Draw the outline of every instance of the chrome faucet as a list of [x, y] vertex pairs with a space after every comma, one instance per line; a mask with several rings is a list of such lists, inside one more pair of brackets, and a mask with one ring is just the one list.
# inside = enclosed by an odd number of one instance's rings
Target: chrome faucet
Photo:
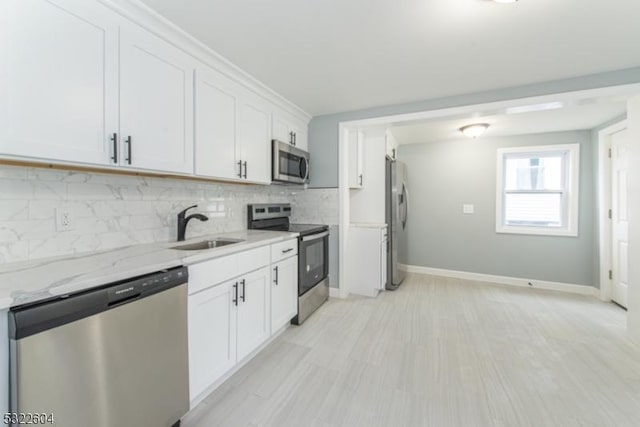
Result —
[[194, 205], [189, 207], [178, 213], [177, 218], [177, 241], [184, 241], [185, 239], [186, 228], [188, 223], [191, 219], [197, 219], [201, 221], [208, 221], [208, 217], [202, 214], [196, 213], [185, 217], [186, 213], [189, 209], [195, 208], [199, 205]]

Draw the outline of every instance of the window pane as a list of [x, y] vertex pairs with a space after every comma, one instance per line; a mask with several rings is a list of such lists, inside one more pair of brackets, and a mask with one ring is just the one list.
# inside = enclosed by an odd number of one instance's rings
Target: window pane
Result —
[[551, 157], [541, 157], [534, 155], [527, 157], [505, 157], [505, 189], [510, 190], [559, 190], [563, 189], [563, 155], [558, 154]]
[[558, 227], [562, 226], [562, 194], [553, 193], [551, 194], [530, 193], [526, 194], [505, 194], [505, 225], [543, 226]]

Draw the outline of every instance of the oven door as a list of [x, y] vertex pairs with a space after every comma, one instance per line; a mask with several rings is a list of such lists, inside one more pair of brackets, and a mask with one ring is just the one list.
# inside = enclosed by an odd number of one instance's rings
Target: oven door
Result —
[[302, 184], [307, 182], [309, 175], [309, 153], [303, 150], [298, 149], [288, 144], [275, 140], [272, 141], [273, 149], [272, 156], [273, 160], [272, 171], [272, 181], [298, 183]]
[[329, 230], [319, 233], [306, 236], [300, 238], [299, 249], [299, 278], [298, 293], [300, 297], [328, 276], [328, 258]]

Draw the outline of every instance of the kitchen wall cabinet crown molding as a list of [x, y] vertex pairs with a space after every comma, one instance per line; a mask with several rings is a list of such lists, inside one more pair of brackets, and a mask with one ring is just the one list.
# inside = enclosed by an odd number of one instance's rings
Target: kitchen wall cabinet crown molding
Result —
[[225, 58], [143, 3], [138, 0], [97, 0], [126, 18], [145, 28], [166, 41], [173, 44], [178, 48], [188, 53], [203, 63], [217, 70], [238, 83], [269, 100], [279, 107], [306, 123], [310, 121], [311, 115], [260, 81]]

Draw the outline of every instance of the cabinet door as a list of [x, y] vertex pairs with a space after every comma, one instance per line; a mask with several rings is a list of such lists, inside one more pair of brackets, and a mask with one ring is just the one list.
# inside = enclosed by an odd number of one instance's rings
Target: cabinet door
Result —
[[288, 143], [292, 143], [292, 138], [290, 132], [292, 131], [289, 124], [287, 120], [285, 120], [282, 114], [278, 112], [273, 114], [272, 121], [272, 127], [273, 125], [272, 133], [272, 137], [277, 140], [281, 142]]
[[247, 91], [243, 97], [240, 107], [239, 116], [239, 153], [238, 160], [243, 161], [243, 176], [246, 180], [261, 183], [270, 183], [270, 167], [271, 163], [270, 138], [270, 116], [269, 109], [265, 101], [258, 96]]
[[300, 126], [295, 127], [293, 131], [295, 135], [294, 137], [295, 143], [296, 148], [303, 150], [308, 151], [308, 136], [307, 127], [303, 125], [298, 125]]
[[261, 269], [243, 276], [240, 280], [237, 322], [237, 360], [240, 361], [248, 355], [270, 337], [270, 267], [265, 267]]
[[236, 307], [233, 301], [235, 297], [235, 281], [208, 288], [201, 292], [189, 296], [188, 308], [189, 318], [189, 351], [190, 395], [192, 400], [204, 391], [225, 373], [236, 364]]
[[202, 176], [229, 179], [240, 179], [239, 172], [239, 166], [236, 162], [237, 112], [239, 102], [238, 95], [238, 86], [234, 82], [212, 69], [203, 69], [196, 72], [195, 115], [196, 113], [195, 130], [195, 174]]
[[124, 164], [137, 168], [171, 172], [189, 173], [193, 172], [193, 60], [185, 53], [143, 29], [131, 26], [121, 28], [120, 51], [120, 110]]
[[0, 155], [28, 157], [98, 164], [110, 164], [112, 152], [111, 135], [118, 130], [118, 107], [117, 98], [118, 76], [118, 17], [99, 3], [82, 0], [52, 1], [36, 0], [3, 0], [0, 4]]
[[353, 131], [348, 134], [348, 167], [349, 187], [353, 189], [359, 189], [363, 187], [364, 183], [363, 160], [363, 135], [361, 132]]
[[289, 323], [292, 318], [297, 314], [297, 307], [298, 257], [294, 256], [279, 262], [272, 267], [271, 296], [271, 332], [273, 333]]

